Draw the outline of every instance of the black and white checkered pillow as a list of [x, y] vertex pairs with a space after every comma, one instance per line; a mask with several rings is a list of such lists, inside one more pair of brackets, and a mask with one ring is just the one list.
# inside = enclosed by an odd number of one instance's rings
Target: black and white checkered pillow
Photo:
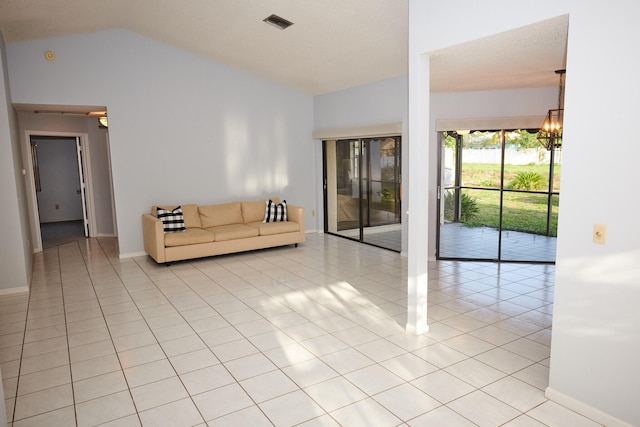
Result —
[[157, 216], [163, 223], [164, 232], [176, 232], [185, 230], [184, 218], [181, 206], [178, 206], [172, 210], [168, 210], [158, 207], [157, 210]]
[[276, 204], [271, 199], [266, 202], [266, 209], [265, 216], [263, 221], [264, 223], [273, 222], [281, 222], [288, 221], [287, 216], [287, 211], [286, 200], [283, 200], [282, 203]]

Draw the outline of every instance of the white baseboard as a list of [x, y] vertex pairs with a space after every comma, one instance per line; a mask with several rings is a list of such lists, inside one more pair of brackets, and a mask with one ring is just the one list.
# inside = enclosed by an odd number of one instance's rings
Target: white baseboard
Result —
[[547, 387], [545, 391], [545, 396], [550, 400], [558, 404], [576, 412], [588, 418], [608, 427], [633, 427], [633, 425], [595, 408], [585, 403], [549, 387]]
[[429, 327], [427, 324], [421, 325], [417, 327], [408, 323], [406, 325], [406, 331], [408, 334], [419, 335], [423, 334], [429, 331]]
[[131, 258], [135, 257], [146, 256], [147, 254], [146, 252], [143, 251], [139, 252], [123, 253], [119, 254], [119, 258], [122, 259]]
[[0, 296], [10, 295], [14, 294], [27, 293], [29, 292], [29, 287], [27, 286], [18, 286], [20, 287], [16, 287], [0, 289]]
[[94, 236], [95, 237], [113, 238], [117, 237], [117, 235], [113, 233], [99, 233]]

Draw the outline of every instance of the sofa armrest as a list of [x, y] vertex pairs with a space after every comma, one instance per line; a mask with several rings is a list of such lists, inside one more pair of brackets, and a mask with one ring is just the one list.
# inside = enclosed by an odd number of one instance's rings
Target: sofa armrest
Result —
[[162, 221], [150, 214], [143, 214], [142, 217], [143, 230], [144, 246], [145, 251], [158, 263], [165, 263], [164, 233]]
[[300, 230], [302, 233], [306, 233], [305, 222], [305, 215], [304, 208], [302, 207], [287, 204], [287, 216], [289, 221], [297, 222], [300, 226]]

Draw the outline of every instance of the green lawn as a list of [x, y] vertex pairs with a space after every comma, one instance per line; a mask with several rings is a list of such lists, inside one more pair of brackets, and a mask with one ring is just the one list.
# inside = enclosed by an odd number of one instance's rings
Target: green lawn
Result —
[[[547, 231], [547, 195], [504, 191], [502, 229], [546, 235]], [[466, 189], [462, 191], [475, 200], [478, 207], [478, 211], [474, 218], [465, 222], [468, 226], [486, 226], [498, 228], [499, 224], [499, 213], [500, 191]], [[500, 165], [486, 164], [475, 164], [465, 163], [462, 168], [463, 172], [463, 186], [467, 186], [491, 188], [500, 188]], [[544, 190], [548, 188], [548, 166], [542, 165], [507, 165], [505, 169], [505, 188], [509, 187], [509, 183], [519, 172], [535, 172], [544, 177], [546, 182]], [[557, 217], [559, 196], [552, 196], [552, 213], [550, 233], [553, 237], [557, 235]], [[559, 186], [560, 166], [556, 165], [555, 169], [554, 190], [558, 192]]]
[[[463, 163], [462, 168], [462, 186], [469, 186], [495, 188], [499, 188], [500, 184], [500, 175], [501, 169], [499, 164], [487, 164]], [[505, 188], [515, 178], [518, 173], [525, 172], [534, 172], [541, 175], [546, 183], [545, 190], [548, 185], [549, 165], [505, 165], [505, 180], [504, 178]], [[561, 166], [556, 164], [554, 168], [554, 191], [559, 191]]]

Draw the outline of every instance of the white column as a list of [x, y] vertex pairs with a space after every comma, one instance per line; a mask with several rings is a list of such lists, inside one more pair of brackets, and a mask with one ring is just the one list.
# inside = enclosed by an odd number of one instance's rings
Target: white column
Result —
[[429, 197], [428, 169], [429, 159], [429, 55], [422, 54], [409, 56], [409, 145], [409, 188], [408, 237], [408, 291], [407, 320], [406, 331], [415, 334], [421, 334], [428, 331], [427, 318], [428, 251]]

